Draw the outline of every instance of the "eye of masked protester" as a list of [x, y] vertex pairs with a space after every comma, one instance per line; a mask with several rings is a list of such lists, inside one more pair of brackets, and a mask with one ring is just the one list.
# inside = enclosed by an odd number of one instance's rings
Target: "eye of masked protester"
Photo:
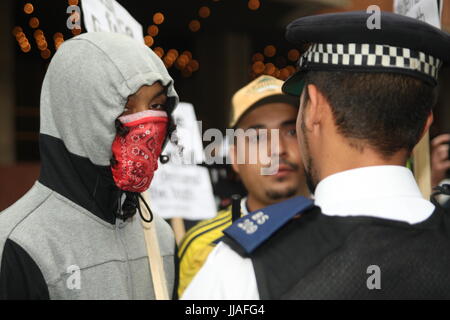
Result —
[[158, 167], [158, 158], [160, 158], [162, 150], [167, 139], [173, 129], [167, 109], [167, 87], [164, 87], [158, 82], [150, 86], [143, 86], [134, 94], [130, 96], [122, 114], [116, 121], [117, 134], [112, 146], [113, 158], [111, 167], [115, 183], [121, 190], [141, 193], [148, 189], [150, 185], [155, 172]]

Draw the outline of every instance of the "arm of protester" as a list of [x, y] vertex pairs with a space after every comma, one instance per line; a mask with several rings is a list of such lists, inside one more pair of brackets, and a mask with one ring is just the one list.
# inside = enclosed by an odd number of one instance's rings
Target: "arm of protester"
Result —
[[2, 256], [0, 274], [0, 300], [49, 300], [49, 291], [45, 280], [41, 271], [35, 262], [23, 248], [12, 240], [8, 239], [5, 243]]

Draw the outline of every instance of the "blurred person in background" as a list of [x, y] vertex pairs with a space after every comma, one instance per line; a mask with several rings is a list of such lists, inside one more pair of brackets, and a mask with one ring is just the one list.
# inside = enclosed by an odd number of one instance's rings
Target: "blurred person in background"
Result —
[[[242, 199], [240, 207], [242, 217], [251, 212], [299, 195], [309, 196], [305, 181], [302, 162], [296, 138], [295, 123], [298, 111], [298, 102], [296, 98], [283, 94], [281, 90], [283, 82], [270, 76], [261, 76], [240, 89], [234, 96], [232, 100], [233, 111], [230, 128], [247, 130], [252, 129], [274, 129], [279, 130], [279, 152], [280, 164], [278, 172], [274, 175], [261, 175], [261, 169], [264, 165], [259, 161], [253, 164], [247, 163], [237, 164], [237, 153], [246, 154], [255, 150], [250, 148], [248, 139], [244, 144], [237, 143], [236, 138], [230, 149], [233, 170], [238, 175], [245, 186], [248, 193], [247, 197]], [[193, 278], [206, 260], [209, 254], [222, 239], [223, 235], [222, 231], [232, 224], [232, 210], [231, 205], [218, 213], [217, 217], [199, 223], [188, 232], [181, 243], [179, 252], [180, 262], [180, 277], [179, 296], [181, 296]]]

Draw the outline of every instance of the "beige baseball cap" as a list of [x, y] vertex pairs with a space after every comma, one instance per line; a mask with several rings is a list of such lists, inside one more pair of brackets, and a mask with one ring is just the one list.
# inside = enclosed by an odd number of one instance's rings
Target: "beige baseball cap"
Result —
[[263, 75], [254, 80], [236, 92], [232, 99], [232, 112], [230, 124], [230, 127], [234, 127], [242, 117], [245, 114], [256, 107], [265, 104], [276, 102], [283, 102], [297, 106], [298, 107], [297, 98], [284, 94], [282, 90], [283, 81], [267, 75]]

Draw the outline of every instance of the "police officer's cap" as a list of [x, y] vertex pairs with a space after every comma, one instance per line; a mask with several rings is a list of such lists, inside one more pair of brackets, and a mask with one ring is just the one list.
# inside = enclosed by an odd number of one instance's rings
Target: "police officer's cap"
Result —
[[381, 12], [379, 28], [369, 20], [372, 14], [364, 12], [347, 12], [341, 13], [310, 16], [298, 19], [288, 25], [286, 35], [287, 40], [301, 48], [309, 45], [298, 62], [299, 71], [288, 79], [283, 86], [283, 92], [299, 96], [303, 88], [303, 78], [306, 72], [311, 70], [320, 71], [383, 72], [405, 74], [422, 80], [433, 86], [437, 84], [438, 72], [442, 65], [450, 62], [450, 35], [427, 23], [408, 17], [391, 13]]

